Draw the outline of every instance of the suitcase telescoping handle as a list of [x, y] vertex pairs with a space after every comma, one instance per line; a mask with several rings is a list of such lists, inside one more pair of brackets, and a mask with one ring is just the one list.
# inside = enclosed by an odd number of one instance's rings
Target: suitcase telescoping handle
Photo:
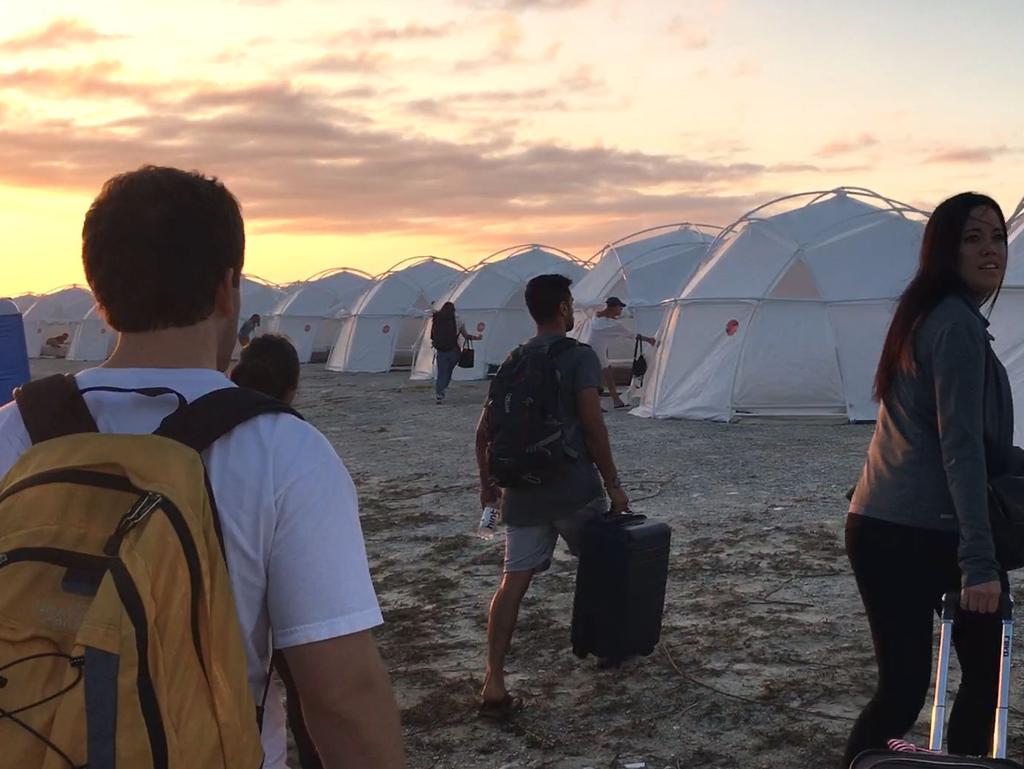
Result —
[[[948, 679], [948, 672], [953, 623], [960, 604], [960, 592], [944, 594], [935, 694], [931, 726], [930, 749], [938, 751], [943, 745]], [[992, 754], [993, 758], [1005, 758], [1006, 754], [1012, 640], [1013, 636], [1013, 599], [1005, 592], [1000, 599], [1000, 613], [1002, 621], [1001, 652], [998, 695]]]

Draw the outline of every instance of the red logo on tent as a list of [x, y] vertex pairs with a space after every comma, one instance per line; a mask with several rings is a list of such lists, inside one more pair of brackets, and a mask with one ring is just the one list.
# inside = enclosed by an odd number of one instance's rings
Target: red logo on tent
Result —
[[739, 328], [739, 322], [734, 319], [729, 321], [726, 325], [726, 334], [730, 337], [736, 334]]
[[311, 325], [309, 324], [305, 324], [304, 329], [305, 332], [309, 332], [311, 329]]
[[382, 330], [384, 334], [388, 334], [389, 333], [391, 329], [390, 325], [386, 324], [385, 324], [382, 329]]
[[476, 330], [477, 328], [478, 333], [483, 332], [486, 327], [486, 323], [482, 321], [477, 324]]

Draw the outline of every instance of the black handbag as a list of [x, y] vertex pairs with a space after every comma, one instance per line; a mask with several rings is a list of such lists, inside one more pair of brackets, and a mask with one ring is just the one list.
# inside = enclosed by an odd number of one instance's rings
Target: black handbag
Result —
[[990, 525], [997, 558], [1003, 568], [1008, 571], [1024, 567], [1024, 476], [1014, 475], [1003, 475], [990, 480], [988, 486], [988, 501]]
[[470, 340], [466, 340], [466, 346], [461, 351], [457, 367], [470, 369], [475, 367], [475, 353]]
[[643, 352], [643, 343], [640, 335], [638, 334], [635, 340], [632, 368], [632, 377], [638, 380], [638, 385], [643, 387], [643, 380], [648, 368], [647, 362]]

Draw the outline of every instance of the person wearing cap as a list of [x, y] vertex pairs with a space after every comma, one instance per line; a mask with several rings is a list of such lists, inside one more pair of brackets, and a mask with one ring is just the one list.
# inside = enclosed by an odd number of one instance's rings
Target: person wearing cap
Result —
[[608, 357], [608, 347], [618, 339], [631, 341], [639, 339], [653, 346], [657, 344], [657, 339], [630, 332], [619, 320], [627, 305], [614, 295], [606, 298], [606, 308], [597, 312], [591, 327], [590, 345], [598, 355], [601, 364], [604, 384], [613, 401], [614, 409], [623, 408], [627, 405], [620, 397], [615, 383], [612, 369]]

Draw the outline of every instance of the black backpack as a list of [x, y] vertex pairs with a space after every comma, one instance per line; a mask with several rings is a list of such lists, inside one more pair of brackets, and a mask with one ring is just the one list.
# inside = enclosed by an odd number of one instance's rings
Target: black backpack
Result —
[[430, 336], [433, 347], [442, 352], [449, 352], [458, 348], [458, 330], [454, 314], [448, 317], [435, 313], [432, 319]]
[[487, 407], [489, 432], [488, 467], [491, 480], [500, 487], [511, 487], [543, 484], [560, 476], [564, 465], [578, 458], [578, 454], [566, 441], [561, 403], [561, 373], [557, 366], [557, 356], [582, 344], [571, 338], [563, 338], [549, 345], [523, 345], [514, 350], [500, 367], [490, 385]]

